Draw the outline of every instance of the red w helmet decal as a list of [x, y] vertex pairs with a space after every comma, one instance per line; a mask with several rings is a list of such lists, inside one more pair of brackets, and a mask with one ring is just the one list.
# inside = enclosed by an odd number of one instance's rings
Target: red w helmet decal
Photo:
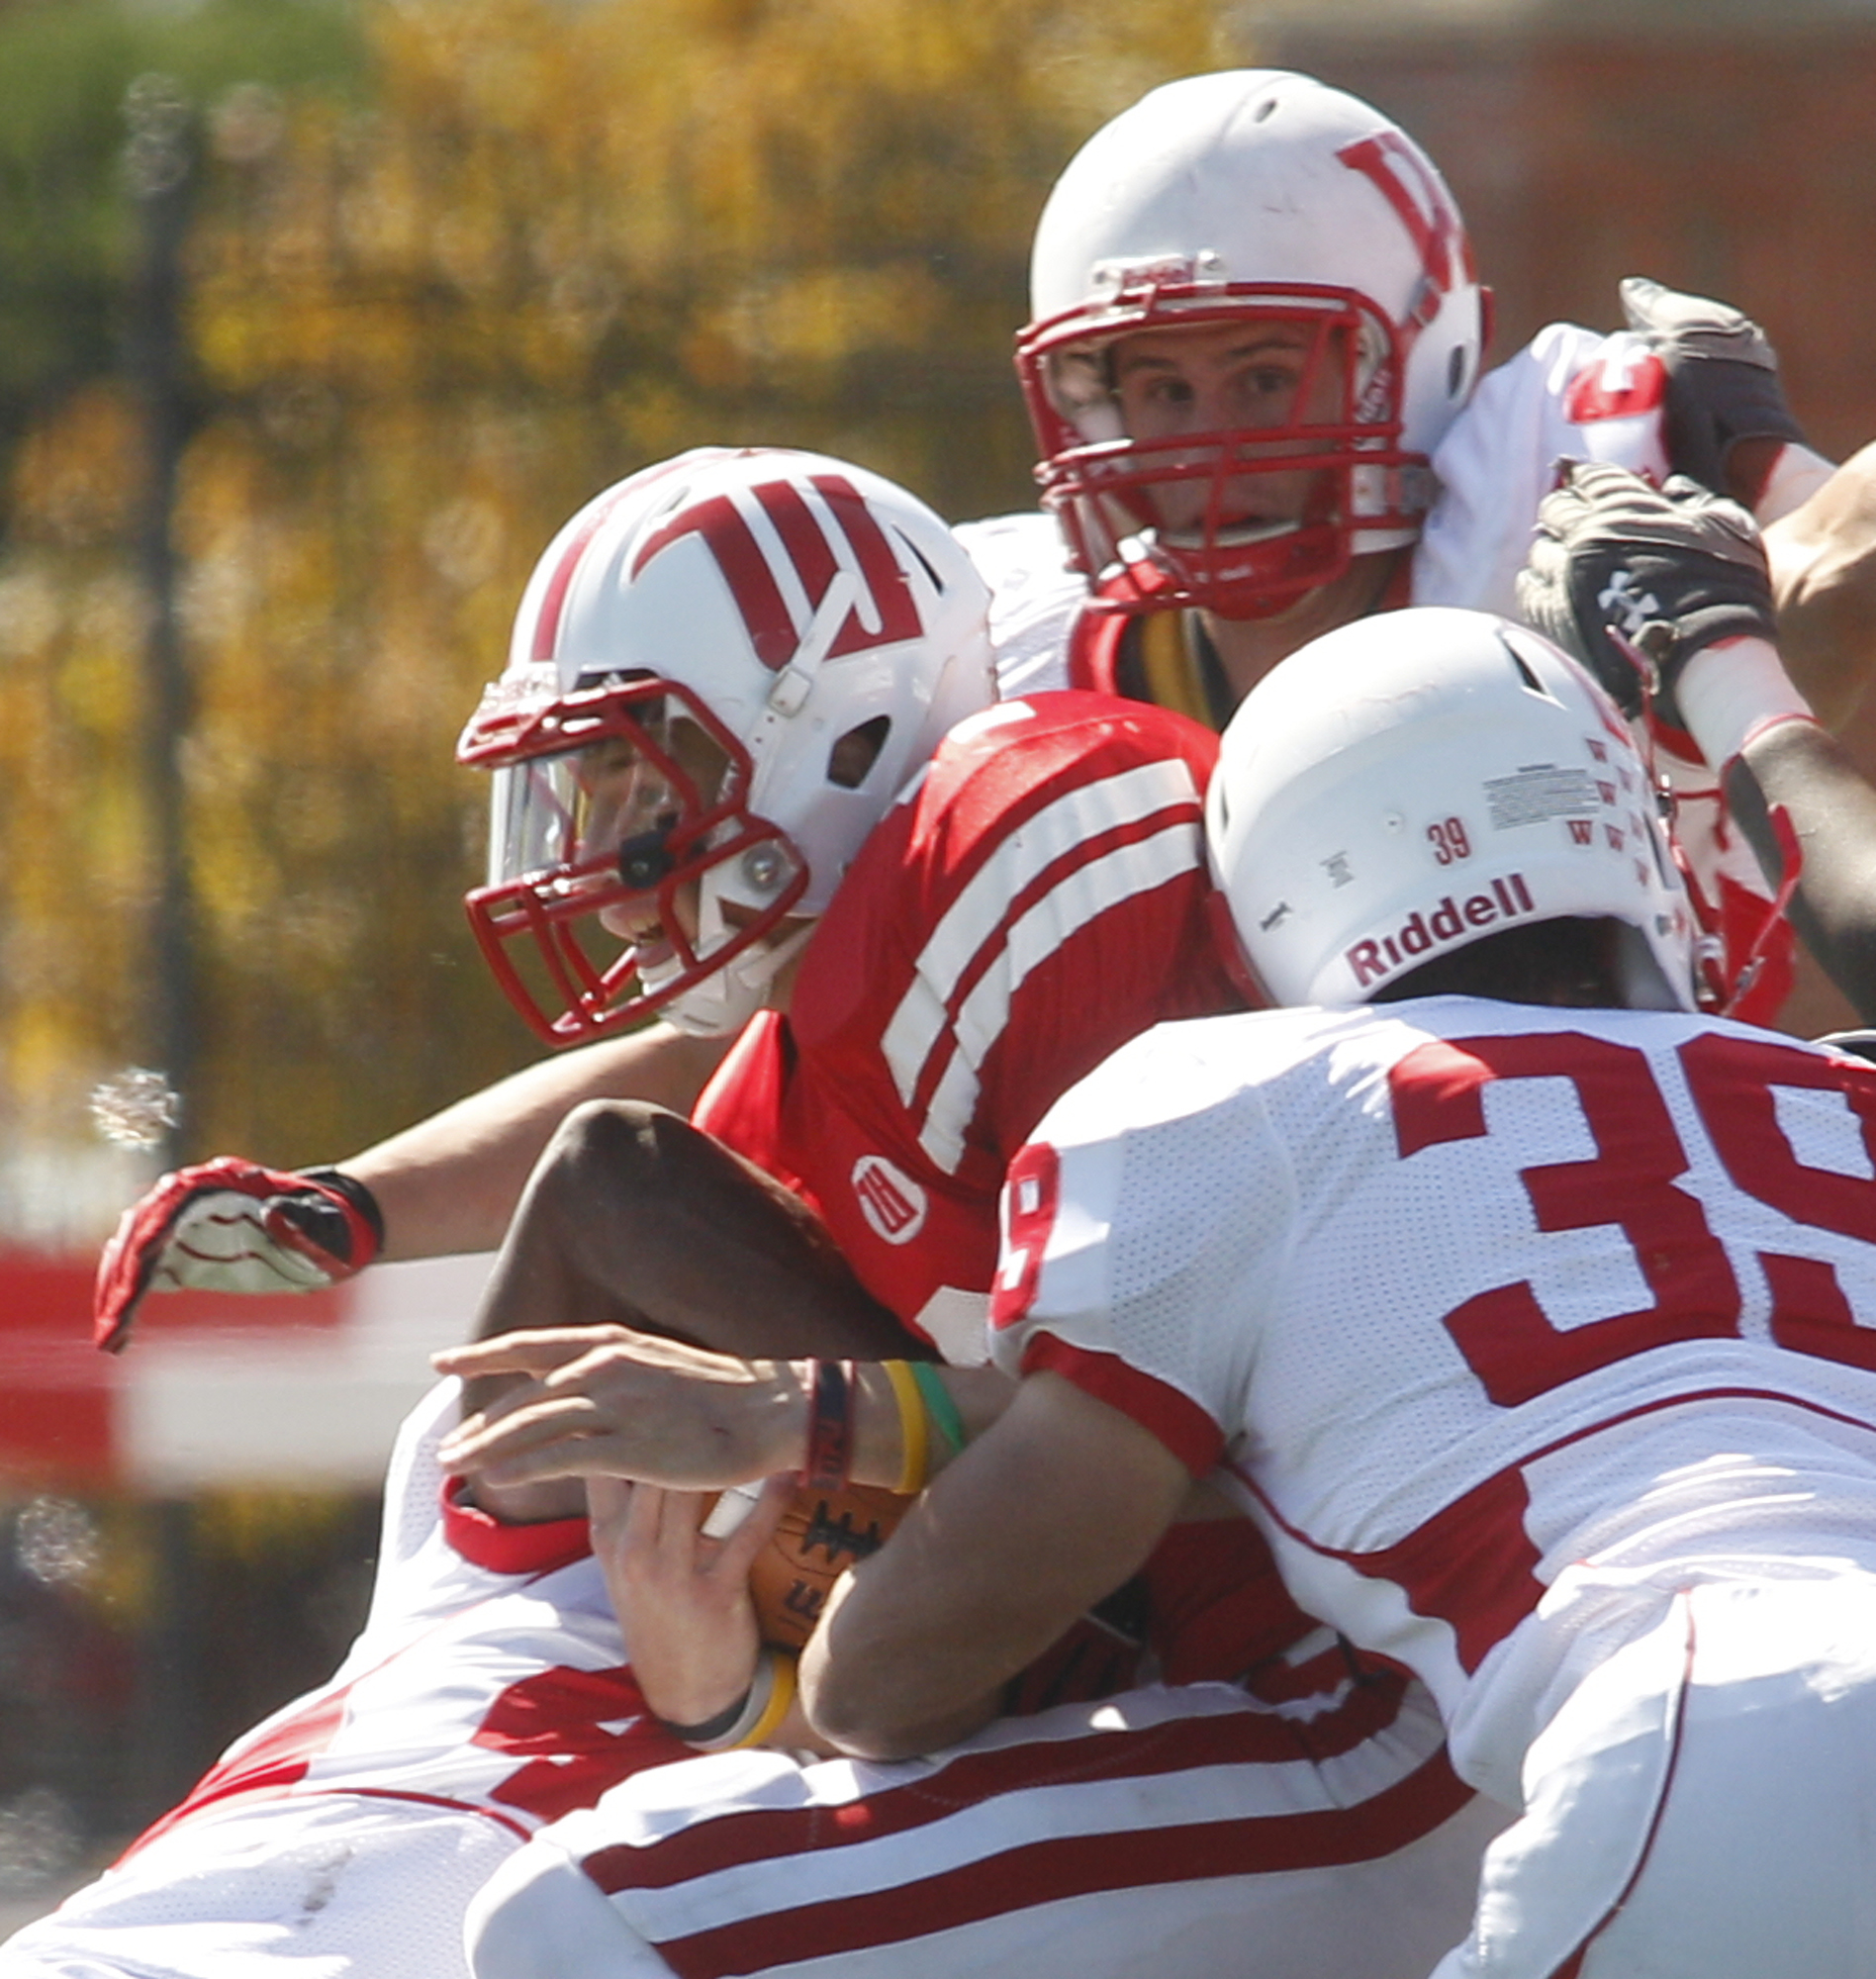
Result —
[[[765, 541], [731, 496], [720, 495], [693, 504], [647, 539], [635, 555], [629, 575], [634, 577], [661, 551], [685, 535], [701, 534], [728, 584], [761, 664], [778, 673], [793, 662], [808, 625], [843, 568], [856, 580], [858, 596], [827, 650], [828, 658], [915, 638], [923, 628], [907, 580], [874, 514], [844, 476], [825, 474], [808, 478], [824, 509], [811, 505], [795, 482], [778, 479], [746, 490], [772, 527], [781, 547]], [[806, 615], [797, 622], [777, 565], [784, 556], [805, 598]]]
[[1416, 326], [1431, 320], [1441, 299], [1461, 279], [1469, 281], [1474, 275], [1471, 249], [1459, 214], [1443, 181], [1420, 153], [1396, 131], [1383, 131], [1341, 148], [1338, 159], [1372, 182], [1408, 231], [1426, 270], [1428, 289], [1415, 313]]
[[681, 457], [622, 482], [593, 504], [563, 551], [547, 585], [535, 622], [529, 658], [536, 664], [551, 663], [569, 589], [584, 552], [614, 510], [624, 501], [637, 498], [646, 488], [669, 475], [682, 471], [687, 462]]

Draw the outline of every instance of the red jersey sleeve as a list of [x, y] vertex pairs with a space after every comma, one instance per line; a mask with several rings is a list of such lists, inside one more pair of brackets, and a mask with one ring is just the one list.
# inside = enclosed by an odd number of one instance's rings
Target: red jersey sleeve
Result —
[[692, 1123], [813, 1204], [811, 1190], [785, 1163], [782, 1152], [784, 1108], [796, 1055], [788, 1023], [778, 1011], [761, 1010], [748, 1022], [701, 1093], [690, 1116]]

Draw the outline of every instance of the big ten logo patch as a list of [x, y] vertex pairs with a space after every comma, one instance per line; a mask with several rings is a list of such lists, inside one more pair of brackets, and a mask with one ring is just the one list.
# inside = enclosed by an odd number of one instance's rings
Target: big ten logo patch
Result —
[[875, 1234], [888, 1244], [900, 1246], [913, 1240], [924, 1227], [930, 1202], [923, 1186], [891, 1162], [876, 1154], [861, 1157], [852, 1171], [851, 1183], [864, 1218]]

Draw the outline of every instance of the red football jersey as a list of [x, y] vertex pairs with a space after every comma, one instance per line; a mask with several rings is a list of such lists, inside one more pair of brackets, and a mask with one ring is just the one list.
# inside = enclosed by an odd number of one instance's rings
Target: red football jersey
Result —
[[957, 1360], [983, 1359], [983, 1309], [996, 1260], [996, 1198], [1006, 1166], [1052, 1101], [1124, 1041], [1163, 1019], [1217, 1012], [1239, 1004], [1211, 930], [1200, 798], [1217, 750], [1213, 734], [1161, 707], [1064, 692], [1003, 704], [957, 729], [866, 842], [806, 950], [788, 1017], [757, 1020], [719, 1070], [693, 1117], [813, 1202], [867, 1288]]

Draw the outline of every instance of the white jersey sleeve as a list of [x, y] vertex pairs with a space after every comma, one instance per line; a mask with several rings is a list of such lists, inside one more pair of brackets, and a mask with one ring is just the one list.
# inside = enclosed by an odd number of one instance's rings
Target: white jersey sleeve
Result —
[[1070, 687], [1067, 659], [1070, 628], [1088, 594], [1085, 580], [1068, 566], [1065, 542], [1053, 518], [1037, 510], [959, 524], [952, 531], [992, 593], [987, 619], [1000, 697], [1006, 700]]
[[1571, 325], [1548, 326], [1515, 356], [1485, 376], [1432, 457], [1441, 492], [1425, 526], [1413, 565], [1412, 603], [1419, 606], [1459, 606], [1517, 616], [1514, 583], [1527, 555], [1540, 502], [1556, 484], [1558, 462], [1567, 459], [1610, 461], [1661, 480], [1669, 469], [1662, 429], [1666, 374], [1641, 337], [1627, 330], [1607, 335]]
[[1246, 1322], [1292, 1225], [1297, 1186], [1286, 1149], [1270, 1128], [1260, 1094], [1236, 1061], [1242, 1017], [1160, 1026], [1118, 1051], [1054, 1106], [1010, 1169], [1003, 1201], [1003, 1253], [993, 1299], [993, 1358], [1011, 1375], [1051, 1366], [1067, 1372], [1152, 1429], [1196, 1476], [1210, 1470], [1242, 1422], [1255, 1324], [1194, 1326], [1194, 1313], [1231, 1314]]
[[688, 1755], [650, 1717], [626, 1664], [626, 1649], [581, 1519], [506, 1527], [447, 1498], [434, 1452], [456, 1417], [457, 1383], [432, 1389], [401, 1430], [387, 1482], [383, 1550], [366, 1625], [329, 1682], [290, 1703], [237, 1740], [144, 1841], [199, 1816], [263, 1801], [358, 1793], [488, 1816], [516, 1836], [596, 1796], [605, 1785], [637, 1767]]

